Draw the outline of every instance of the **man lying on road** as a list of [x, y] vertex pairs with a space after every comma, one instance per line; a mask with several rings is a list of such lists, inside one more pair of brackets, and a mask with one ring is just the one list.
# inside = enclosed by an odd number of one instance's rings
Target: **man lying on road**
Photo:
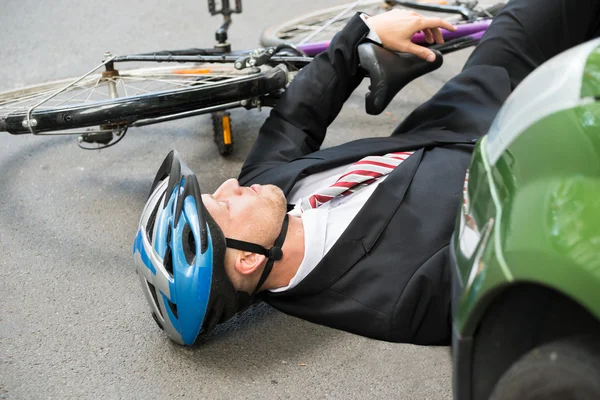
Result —
[[405, 11], [394, 11], [368, 18], [357, 14], [333, 40], [329, 48], [298, 74], [262, 127], [237, 179], [226, 180], [213, 194], [200, 194], [196, 178], [172, 152], [158, 172], [145, 208], [134, 247], [137, 269], [155, 320], [175, 342], [193, 344], [199, 334], [228, 319], [251, 304], [257, 296], [279, 310], [316, 323], [382, 340], [423, 344], [448, 344], [451, 336], [449, 247], [466, 171], [475, 142], [487, 132], [494, 117], [513, 89], [535, 68], [558, 53], [598, 35], [600, 3], [592, 0], [513, 0], [500, 12], [461, 72], [428, 101], [416, 109], [387, 137], [367, 138], [320, 150], [328, 125], [335, 119], [344, 103], [365, 76], [358, 64], [357, 45], [368, 39], [378, 40], [388, 49], [413, 53], [427, 59], [432, 52], [409, 42], [413, 34], [423, 30], [430, 41], [442, 41], [439, 28], [454, 29], [446, 22]]

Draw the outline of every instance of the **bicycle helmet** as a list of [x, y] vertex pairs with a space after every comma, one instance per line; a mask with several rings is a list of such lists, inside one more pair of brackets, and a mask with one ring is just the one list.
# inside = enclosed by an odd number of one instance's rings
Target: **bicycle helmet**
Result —
[[[281, 248], [287, 231], [287, 215], [284, 219], [282, 230], [273, 247], [268, 250], [259, 245], [225, 238], [223, 233], [203, 205], [197, 177], [181, 160], [177, 152], [171, 151], [160, 167], [153, 182], [149, 197], [143, 210], [133, 247], [134, 260], [144, 293], [150, 306], [153, 318], [171, 339], [179, 344], [192, 345], [200, 334], [211, 330], [216, 325], [229, 319], [252, 304], [255, 294], [268, 276], [275, 261], [282, 258]], [[236, 291], [225, 270], [224, 263], [226, 247], [231, 247], [266, 255], [268, 259], [266, 266], [253, 293]]]

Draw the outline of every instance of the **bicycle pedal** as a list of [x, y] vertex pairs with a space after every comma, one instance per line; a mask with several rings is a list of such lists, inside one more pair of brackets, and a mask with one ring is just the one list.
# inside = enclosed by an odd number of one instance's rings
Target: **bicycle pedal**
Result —
[[220, 0], [220, 6], [221, 6], [219, 10], [217, 10], [216, 1], [214, 0], [208, 0], [208, 6], [210, 14], [214, 16], [218, 14], [229, 15], [232, 13], [242, 13], [242, 0], [234, 0], [235, 4], [234, 7], [230, 7], [229, 0]]
[[213, 128], [214, 140], [218, 148], [221, 155], [225, 156], [230, 154], [233, 150], [233, 140], [231, 128], [231, 123], [230, 112], [224, 111], [220, 111], [211, 113]]

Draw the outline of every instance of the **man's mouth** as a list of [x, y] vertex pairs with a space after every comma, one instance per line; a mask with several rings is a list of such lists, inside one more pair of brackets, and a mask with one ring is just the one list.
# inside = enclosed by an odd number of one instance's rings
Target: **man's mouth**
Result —
[[262, 187], [260, 185], [256, 184], [252, 185], [251, 184], [251, 188], [256, 194], [260, 194], [259, 193], [262, 189]]

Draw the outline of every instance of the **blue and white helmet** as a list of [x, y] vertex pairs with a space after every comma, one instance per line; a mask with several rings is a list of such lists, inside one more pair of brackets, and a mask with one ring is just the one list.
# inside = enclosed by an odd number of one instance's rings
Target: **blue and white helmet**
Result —
[[236, 292], [224, 269], [224, 259], [226, 247], [226, 240], [222, 232], [203, 205], [198, 180], [191, 170], [182, 162], [176, 152], [172, 151], [165, 159], [156, 176], [141, 217], [133, 248], [136, 269], [153, 316], [157, 323], [174, 342], [187, 345], [193, 344], [201, 333], [230, 318], [241, 309], [248, 306], [250, 296], [244, 292]]

